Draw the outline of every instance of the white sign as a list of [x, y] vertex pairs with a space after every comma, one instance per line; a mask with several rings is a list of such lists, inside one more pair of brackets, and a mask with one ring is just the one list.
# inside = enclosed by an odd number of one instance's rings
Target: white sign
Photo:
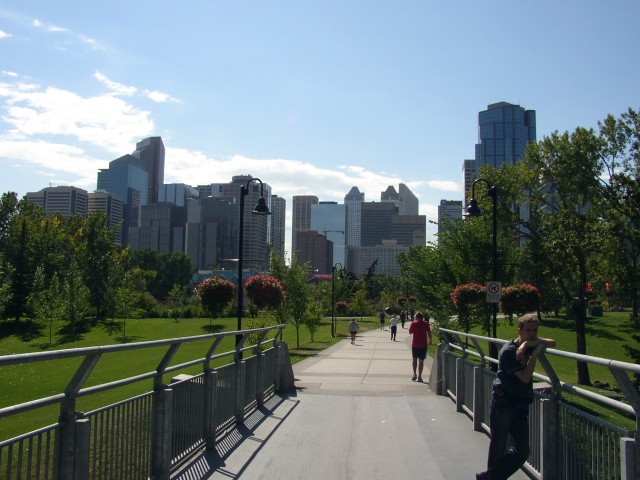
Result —
[[500, 301], [502, 289], [501, 282], [497, 281], [490, 281], [486, 283], [486, 303], [499, 303]]

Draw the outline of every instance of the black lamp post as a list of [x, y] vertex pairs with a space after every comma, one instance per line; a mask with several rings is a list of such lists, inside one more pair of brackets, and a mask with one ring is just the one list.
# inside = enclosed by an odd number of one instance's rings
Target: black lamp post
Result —
[[337, 323], [335, 313], [335, 272], [338, 264], [342, 270], [343, 267], [341, 263], [338, 262], [332, 266], [332, 279], [331, 302], [331, 311], [332, 315], [331, 326], [331, 334], [332, 338], [335, 338], [337, 331]]
[[[492, 280], [497, 282], [498, 278], [497, 243], [497, 189], [495, 185], [490, 185], [488, 181], [482, 178], [478, 178], [472, 183], [471, 199], [466, 211], [466, 216], [471, 217], [481, 216], [482, 213], [475, 198], [475, 187], [478, 182], [483, 182], [488, 186], [487, 194], [492, 200]], [[497, 338], [497, 315], [498, 305], [495, 301], [492, 305], [492, 331], [491, 333], [493, 338]], [[491, 343], [491, 349], [494, 354], [493, 356], [495, 359], [497, 355], [495, 344]]]
[[[260, 198], [257, 205], [253, 209], [252, 214], [259, 215], [269, 215], [271, 214], [264, 198], [263, 183], [259, 178], [251, 178], [240, 188], [240, 206], [239, 229], [238, 271], [237, 300], [237, 330], [242, 331], [243, 301], [243, 279], [242, 275], [243, 269], [243, 246], [244, 210], [245, 198], [248, 194], [249, 190], [249, 185], [252, 181], [256, 181], [260, 183]], [[236, 346], [238, 346], [242, 338], [242, 334], [238, 333], [236, 336]]]

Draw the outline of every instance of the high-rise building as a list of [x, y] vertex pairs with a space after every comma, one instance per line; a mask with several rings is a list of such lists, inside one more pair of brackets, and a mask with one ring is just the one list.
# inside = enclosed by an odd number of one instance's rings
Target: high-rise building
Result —
[[361, 193], [355, 185], [344, 197], [344, 203], [346, 210], [345, 230], [346, 240], [346, 244], [349, 246], [359, 246], [361, 243], [361, 206], [364, 201], [365, 197], [364, 193]]
[[399, 215], [419, 215], [419, 203], [418, 199], [408, 187], [406, 184], [400, 182], [399, 187], [398, 199]]
[[139, 210], [139, 226], [129, 227], [129, 244], [134, 251], [149, 248], [160, 253], [175, 252], [184, 252], [184, 235], [186, 220], [186, 207], [168, 203], [152, 203], [134, 208]]
[[440, 204], [438, 207], [438, 234], [443, 233], [447, 228], [447, 222], [449, 222], [462, 219], [463, 206], [462, 201], [441, 199]]
[[98, 173], [98, 190], [104, 190], [115, 194], [122, 198], [124, 204], [122, 236], [121, 241], [123, 245], [128, 245], [128, 235], [130, 227], [136, 227], [140, 226], [137, 214], [139, 211], [138, 206], [147, 205], [147, 199], [149, 176], [140, 159], [128, 154], [110, 162], [108, 169], [101, 169]]
[[385, 191], [381, 192], [381, 202], [389, 202], [394, 203], [398, 208], [399, 204], [399, 197], [398, 193], [392, 185], [389, 185]]
[[311, 205], [311, 229], [325, 236], [333, 245], [333, 256], [330, 260], [334, 266], [336, 264], [346, 265], [346, 258], [345, 254], [346, 250], [345, 221], [346, 213], [344, 204], [337, 204], [337, 202], [325, 202], [321, 201], [316, 205]]
[[271, 209], [272, 213], [271, 226], [271, 243], [275, 254], [277, 254], [280, 259], [284, 260], [286, 247], [285, 246], [285, 236], [286, 230], [285, 226], [286, 218], [286, 200], [283, 198], [276, 195], [271, 195]]
[[475, 160], [471, 159], [467, 159], [463, 161], [462, 173], [463, 177], [464, 195], [464, 200], [463, 204], [464, 206], [468, 205], [470, 199], [468, 196], [473, 182], [476, 177], [476, 164]]
[[131, 154], [142, 162], [143, 169], [149, 173], [146, 197], [146, 203], [158, 202], [158, 192], [164, 182], [165, 147], [163, 143], [161, 137], [150, 137], [141, 141], [136, 144], [136, 150]]
[[310, 195], [304, 195], [300, 196], [292, 196], [292, 249], [291, 253], [292, 257], [298, 249], [296, 242], [296, 233], [299, 232], [309, 231], [311, 228], [311, 205], [318, 205], [318, 197]]
[[422, 215], [397, 215], [391, 217], [391, 222], [388, 239], [396, 241], [399, 246], [426, 246], [426, 216]]
[[86, 190], [71, 186], [59, 186], [55, 187], [48, 187], [36, 192], [29, 192], [25, 195], [30, 202], [41, 206], [47, 216], [57, 213], [67, 216], [79, 215], [86, 218], [88, 211], [88, 194]]
[[482, 166], [488, 164], [497, 168], [504, 163], [514, 164], [522, 158], [527, 144], [536, 141], [536, 112], [532, 110], [526, 110], [520, 106], [504, 102], [488, 105], [487, 110], [479, 112], [478, 122], [479, 134], [479, 140], [475, 150], [475, 161], [477, 170]]
[[[241, 187], [248, 184], [248, 193], [244, 200], [243, 255], [243, 267], [249, 269], [265, 269], [268, 265], [268, 246], [271, 241], [271, 215], [252, 215], [252, 211], [258, 203], [262, 192], [268, 207], [271, 211], [271, 188], [267, 183], [261, 184], [254, 181], [248, 182], [254, 178], [250, 175], [240, 175], [232, 177], [232, 182], [225, 184], [211, 184], [211, 196], [224, 199], [235, 205], [236, 214], [232, 215], [234, 223], [234, 231], [238, 232], [240, 196]], [[233, 256], [237, 257], [238, 249]]]
[[233, 200], [212, 197], [209, 196], [197, 199], [189, 199], [187, 205], [187, 220], [185, 238], [185, 252], [190, 257], [195, 268], [199, 270], [211, 270], [221, 268], [233, 270], [237, 268], [236, 259], [238, 243], [237, 233], [238, 217], [237, 205], [233, 204]]
[[400, 275], [400, 267], [397, 259], [397, 255], [402, 252], [407, 252], [409, 247], [400, 245], [394, 240], [384, 240], [383, 244], [375, 246], [349, 246], [347, 257], [348, 259], [347, 270], [354, 273], [356, 276], [361, 277], [366, 274], [375, 262], [375, 273], [393, 276]]
[[88, 213], [99, 212], [105, 213], [107, 217], [107, 226], [112, 227], [118, 227], [115, 243], [120, 244], [122, 236], [121, 231], [122, 228], [121, 223], [123, 219], [124, 210], [124, 205], [122, 199], [118, 195], [102, 190], [88, 193]]
[[390, 238], [391, 218], [398, 215], [398, 208], [393, 202], [363, 202], [361, 205], [361, 246], [373, 246], [382, 245], [382, 241]]
[[199, 198], [200, 194], [198, 189], [182, 183], [174, 183], [172, 184], [165, 184], [161, 185], [158, 194], [158, 202], [168, 202], [180, 206], [187, 206], [187, 200], [191, 198]]
[[296, 232], [297, 240], [296, 244], [299, 246], [297, 260], [299, 264], [309, 263], [313, 272], [319, 274], [327, 274], [332, 271], [333, 245], [331, 241], [327, 239], [327, 236], [314, 230], [309, 230], [302, 232]]

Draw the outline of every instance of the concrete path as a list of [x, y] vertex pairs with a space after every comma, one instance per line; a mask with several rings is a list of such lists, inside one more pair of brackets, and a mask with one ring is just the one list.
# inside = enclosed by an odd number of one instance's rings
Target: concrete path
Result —
[[[215, 451], [204, 452], [174, 477], [181, 480], [218, 479], [334, 480], [415, 479], [443, 480], [472, 479], [485, 465], [489, 440], [486, 435], [473, 431], [471, 421], [466, 415], [455, 412], [455, 405], [449, 398], [435, 395], [428, 384], [431, 361], [427, 362], [423, 376], [425, 383], [412, 382], [410, 339], [407, 330], [399, 329], [396, 342], [391, 342], [389, 330], [374, 330], [358, 336], [355, 346], [347, 338], [314, 357], [294, 365], [297, 393], [290, 396], [274, 396], [264, 407], [250, 416], [245, 424], [227, 433]], [[512, 479], [523, 480], [529, 477], [519, 471]]]

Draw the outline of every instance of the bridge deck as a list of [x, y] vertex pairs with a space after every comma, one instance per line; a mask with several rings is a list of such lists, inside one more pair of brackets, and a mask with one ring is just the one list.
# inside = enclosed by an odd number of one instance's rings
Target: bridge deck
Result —
[[[374, 330], [358, 336], [355, 346], [344, 340], [319, 354], [294, 366], [297, 392], [289, 396], [275, 396], [261, 409], [253, 413], [243, 425], [230, 431], [219, 443], [216, 450], [203, 452], [173, 477], [181, 480], [220, 479], [334, 480], [409, 479], [450, 480], [475, 478], [474, 473], [484, 468], [489, 441], [486, 435], [473, 431], [471, 422], [466, 415], [455, 412], [455, 406], [448, 397], [438, 397], [427, 383], [411, 382], [410, 338], [408, 331], [398, 327], [397, 343], [390, 341], [389, 331]], [[423, 377], [428, 383], [431, 364], [428, 358]], [[523, 480], [529, 477], [519, 471], [512, 479]]]

